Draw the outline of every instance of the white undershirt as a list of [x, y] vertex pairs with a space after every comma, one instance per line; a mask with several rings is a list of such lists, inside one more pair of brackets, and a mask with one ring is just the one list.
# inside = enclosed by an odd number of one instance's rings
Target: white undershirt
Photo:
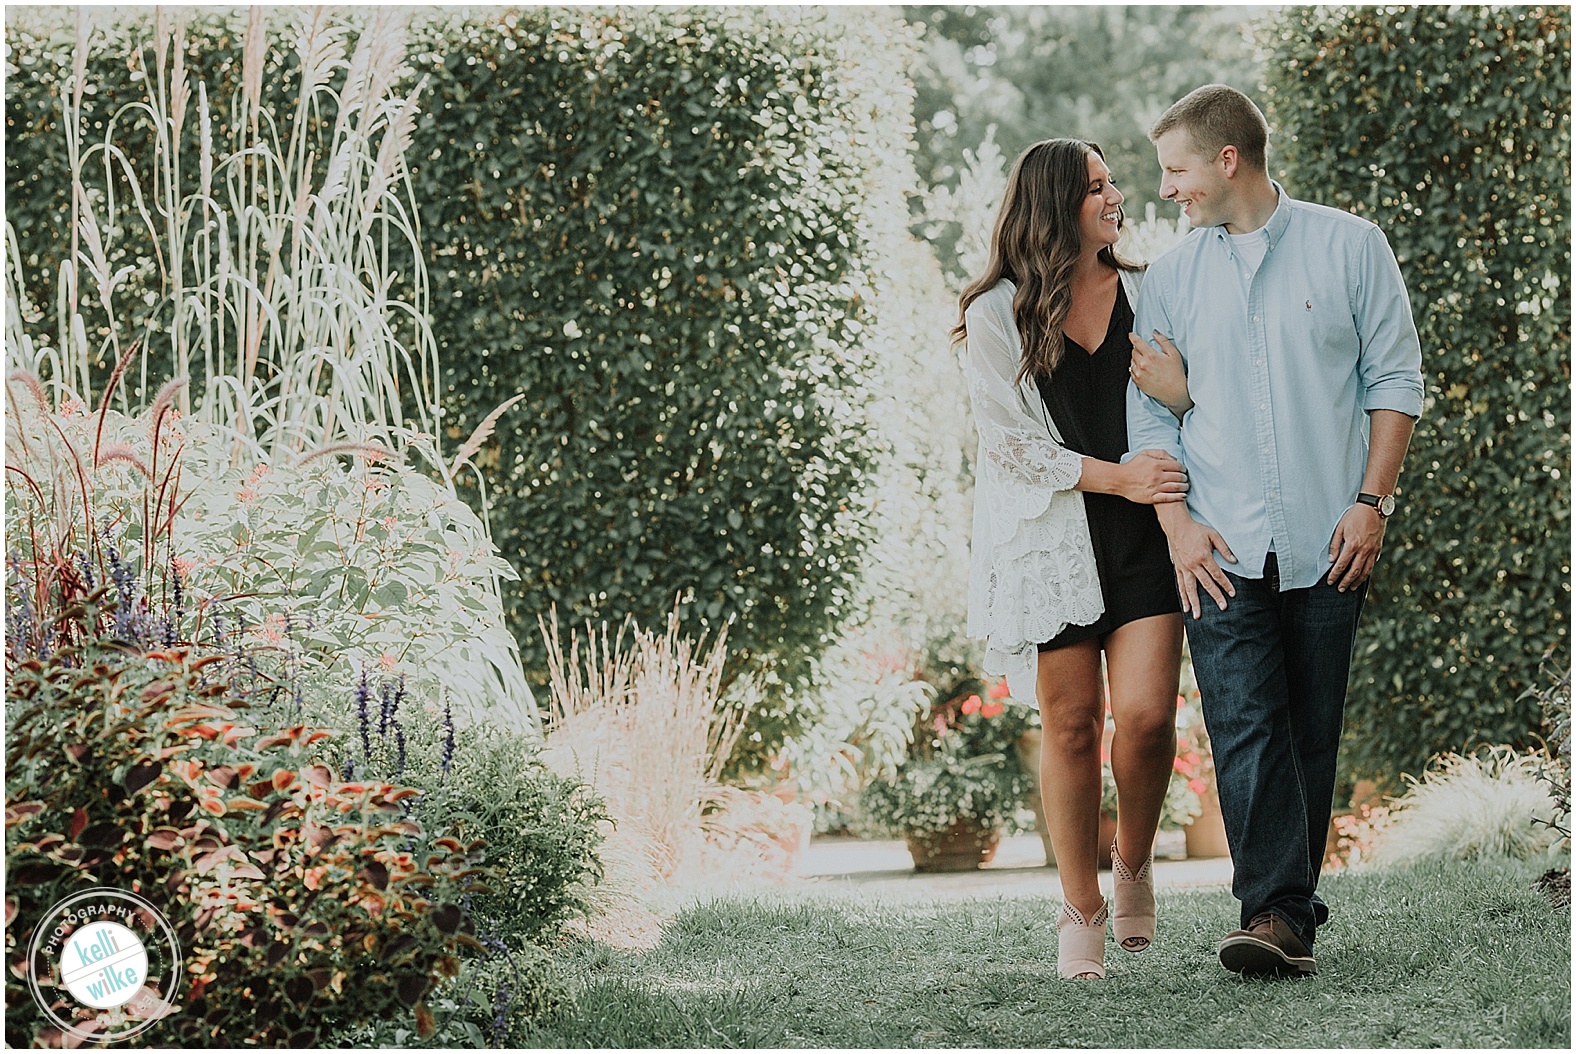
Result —
[[1245, 269], [1242, 273], [1245, 285], [1251, 279], [1261, 265], [1267, 251], [1269, 238], [1267, 227], [1262, 227], [1255, 231], [1244, 234], [1228, 234], [1235, 253], [1240, 263]]

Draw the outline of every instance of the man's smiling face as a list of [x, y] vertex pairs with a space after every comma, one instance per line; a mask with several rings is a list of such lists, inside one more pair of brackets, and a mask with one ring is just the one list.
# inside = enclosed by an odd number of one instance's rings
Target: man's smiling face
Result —
[[1208, 159], [1201, 157], [1194, 145], [1190, 132], [1185, 127], [1176, 127], [1164, 133], [1155, 142], [1159, 162], [1162, 168], [1160, 197], [1178, 203], [1194, 228], [1216, 225], [1226, 222], [1222, 208], [1233, 189], [1221, 169], [1221, 158]]

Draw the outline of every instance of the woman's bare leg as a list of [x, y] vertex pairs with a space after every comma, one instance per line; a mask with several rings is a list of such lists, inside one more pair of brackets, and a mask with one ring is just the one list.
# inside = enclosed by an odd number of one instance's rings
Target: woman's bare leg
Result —
[[1038, 654], [1037, 692], [1042, 726], [1040, 781], [1043, 809], [1055, 853], [1064, 899], [1089, 919], [1098, 911], [1104, 899], [1098, 883], [1097, 849], [1101, 784], [1100, 748], [1104, 722], [1104, 700], [1101, 680], [1099, 641], [1089, 641]]
[[1119, 825], [1117, 851], [1130, 868], [1141, 868], [1151, 852], [1173, 764], [1175, 749], [1175, 717], [1183, 628], [1181, 614], [1170, 614], [1133, 621], [1118, 628], [1104, 639], [1114, 731], [1111, 752], [1112, 769], [1118, 792]]

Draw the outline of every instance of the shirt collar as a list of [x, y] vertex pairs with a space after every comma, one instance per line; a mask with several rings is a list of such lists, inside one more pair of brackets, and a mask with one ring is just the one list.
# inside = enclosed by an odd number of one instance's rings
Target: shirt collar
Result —
[[[1291, 211], [1287, 204], [1292, 200], [1278, 181], [1270, 180], [1277, 193], [1277, 207], [1262, 229], [1267, 235], [1267, 252], [1273, 250], [1290, 223]], [[1218, 241], [1229, 242], [1229, 235], [1223, 224], [1214, 228]]]

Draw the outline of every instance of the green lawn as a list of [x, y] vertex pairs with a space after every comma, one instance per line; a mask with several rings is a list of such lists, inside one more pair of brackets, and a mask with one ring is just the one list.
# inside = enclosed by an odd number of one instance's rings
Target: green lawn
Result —
[[1152, 950], [1134, 957], [1109, 943], [1107, 982], [1066, 983], [1054, 976], [1056, 900], [955, 900], [942, 903], [869, 902], [811, 892], [714, 900], [678, 916], [660, 946], [650, 952], [619, 952], [585, 941], [566, 948], [563, 962], [578, 990], [577, 1005], [540, 1025], [532, 1041], [543, 1046], [824, 1047], [954, 1046], [1083, 1047], [1570, 1047], [1571, 918], [1530, 888], [1540, 869], [1508, 861], [1329, 876], [1321, 885], [1333, 913], [1318, 942], [1319, 977], [1285, 981], [1246, 980], [1221, 970], [1212, 955], [1218, 938], [1237, 923], [1236, 906], [1226, 890], [1161, 893], [1159, 940]]

